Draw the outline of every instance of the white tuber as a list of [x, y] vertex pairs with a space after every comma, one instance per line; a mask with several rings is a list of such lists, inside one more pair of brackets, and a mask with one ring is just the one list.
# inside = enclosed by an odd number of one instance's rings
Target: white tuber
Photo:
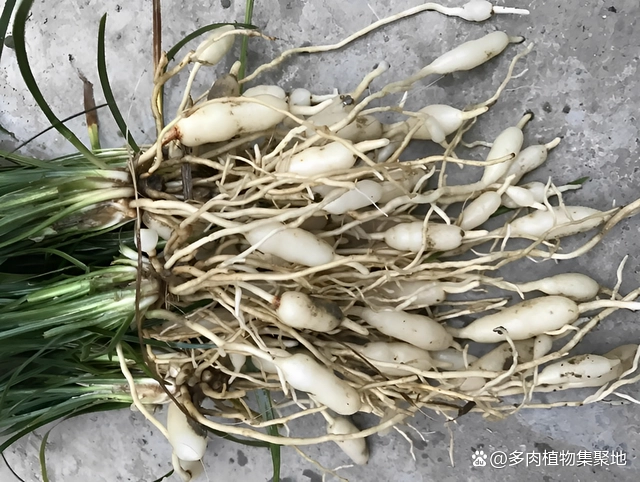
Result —
[[404, 171], [394, 171], [389, 174], [393, 179], [397, 181], [395, 184], [390, 181], [383, 181], [380, 185], [382, 189], [382, 193], [378, 203], [383, 204], [388, 202], [398, 197], [404, 196], [406, 194], [404, 190], [411, 192], [424, 175], [422, 172], [412, 173], [407, 173]]
[[481, 225], [488, 220], [493, 213], [500, 207], [502, 200], [501, 195], [494, 191], [488, 191], [483, 193], [465, 207], [460, 216], [459, 227], [464, 230], [471, 230]]
[[542, 334], [535, 337], [534, 342], [532, 359], [535, 360], [541, 358], [547, 354], [550, 353], [553, 345], [553, 339], [550, 335]]
[[598, 387], [617, 378], [621, 374], [620, 367], [621, 363], [619, 359], [612, 359], [598, 355], [589, 354], [585, 355], [579, 355], [547, 365], [538, 375], [537, 382], [540, 385], [560, 385], [564, 388]]
[[[382, 137], [383, 131], [383, 126], [376, 118], [370, 115], [357, 116], [351, 123], [335, 132], [337, 136], [354, 142], [358, 142]], [[329, 112], [323, 111], [315, 115], [308, 118], [308, 121], [318, 127], [329, 127], [340, 122], [349, 115], [349, 111], [346, 110], [342, 111], [335, 111]], [[311, 137], [316, 134], [316, 129], [308, 128], [305, 135]]]
[[287, 291], [275, 300], [276, 310], [279, 319], [285, 324], [297, 329], [306, 329], [319, 332], [330, 332], [339, 326], [344, 317], [338, 305], [332, 302], [318, 298], [312, 297], [300, 292]]
[[169, 133], [168, 140], [177, 139], [185, 146], [193, 147], [208, 143], [227, 141], [237, 135], [254, 133], [273, 128], [285, 118], [285, 114], [278, 112], [272, 108], [287, 112], [288, 108], [285, 99], [266, 94], [249, 97], [257, 100], [267, 105], [250, 102], [239, 102], [232, 99], [220, 102], [208, 103], [198, 107], [186, 116], [178, 121]]
[[246, 363], [247, 357], [246, 355], [237, 353], [229, 353], [228, 355], [231, 363], [233, 367], [236, 372], [240, 372]]
[[426, 316], [408, 313], [403, 311], [388, 310], [374, 311], [368, 308], [354, 307], [351, 311], [382, 333], [386, 335], [411, 344], [425, 350], [442, 350], [454, 345], [453, 338], [441, 324]]
[[235, 27], [231, 25], [224, 25], [214, 30], [207, 39], [200, 43], [192, 57], [196, 61], [206, 65], [216, 65], [229, 51], [232, 47], [235, 39], [235, 35], [228, 35], [220, 39], [222, 35], [235, 29]]
[[[441, 130], [441, 137], [446, 136], [455, 132], [461, 127], [464, 121], [475, 118], [488, 110], [487, 106], [469, 111], [463, 111], [447, 105], [439, 104], [433, 104], [420, 109], [419, 113], [426, 114], [425, 123], [420, 127], [416, 131], [413, 135], [413, 139], [420, 140], [433, 140], [438, 143], [442, 141], [433, 137], [434, 127]], [[388, 126], [388, 128], [394, 131], [404, 124], [403, 135], [416, 125], [421, 120], [416, 117], [411, 117], [405, 122]], [[431, 126], [428, 121], [429, 117], [436, 123]]]
[[289, 104], [297, 106], [311, 106], [311, 94], [309, 90], [302, 88], [293, 89], [289, 95]]
[[330, 245], [313, 234], [300, 228], [287, 228], [283, 223], [272, 222], [255, 228], [246, 233], [245, 237], [252, 246], [258, 245], [258, 250], [266, 254], [277, 256], [289, 262], [300, 264], [304, 266], [318, 266], [329, 263], [335, 259], [336, 255], [333, 249]]
[[158, 218], [152, 214], [148, 212], [144, 212], [143, 217], [143, 221], [146, 226], [151, 230], [157, 233], [159, 237], [165, 240], [169, 240], [171, 237], [174, 231], [173, 227], [162, 221]]
[[491, 59], [502, 52], [507, 47], [511, 40], [507, 34], [503, 32], [498, 31], [489, 34], [479, 39], [469, 41], [462, 44], [437, 58], [433, 62], [423, 69], [423, 73], [438, 74], [443, 75], [459, 71], [467, 71], [479, 66]]
[[410, 344], [401, 342], [372, 342], [360, 347], [353, 347], [383, 374], [393, 376], [406, 376], [411, 374], [411, 371], [395, 368], [381, 366], [375, 362], [396, 363], [424, 371], [429, 370], [435, 365], [429, 353], [425, 350], [416, 347]]
[[501, 132], [494, 141], [490, 150], [486, 157], [487, 162], [499, 159], [509, 155], [513, 155], [514, 159], [487, 166], [484, 170], [481, 182], [484, 185], [489, 185], [498, 182], [508, 172], [509, 168], [521, 150], [524, 139], [524, 135], [520, 126], [511, 126]]
[[[364, 465], [368, 462], [369, 456], [369, 451], [364, 437], [335, 442], [352, 461], [359, 465]], [[340, 435], [347, 434], [353, 434], [361, 432], [347, 417], [336, 417], [327, 424], [327, 433]]]
[[363, 180], [356, 182], [354, 189], [351, 189], [335, 200], [327, 204], [323, 209], [325, 212], [337, 215], [342, 214], [362, 208], [370, 206], [378, 202], [381, 197], [383, 192], [382, 187], [379, 183], [371, 180]]
[[386, 244], [395, 249], [403, 251], [417, 252], [424, 247], [425, 250], [446, 251], [454, 249], [460, 246], [462, 242], [463, 232], [458, 226], [443, 224], [431, 223], [427, 224], [426, 235], [424, 239], [422, 234], [423, 228], [423, 220], [409, 223], [400, 223], [393, 227], [382, 233], [375, 233], [370, 235], [372, 239], [382, 239]]
[[[508, 369], [511, 365], [513, 361], [513, 354], [512, 349], [509, 343], [503, 343], [487, 353], [469, 365], [469, 370], [482, 370], [500, 372]], [[526, 362], [532, 359], [533, 346], [534, 344], [533, 340], [525, 340], [527, 341], [516, 342], [515, 345], [518, 352], [518, 363]], [[461, 391], [470, 392], [480, 389], [488, 381], [482, 377], [471, 377], [464, 380], [460, 387]]]
[[[155, 253], [157, 244], [159, 239], [159, 233], [153, 229], [140, 228], [140, 237], [141, 251], [148, 254]], [[135, 243], [137, 247], [137, 238], [134, 238]]]
[[169, 401], [167, 412], [167, 430], [172, 447], [175, 454], [179, 459], [186, 461], [194, 461], [201, 460], [204, 455], [207, 444], [207, 436], [205, 431], [189, 419], [173, 401]]
[[585, 232], [598, 226], [611, 216], [592, 208], [580, 206], [557, 206], [545, 211], [539, 210], [510, 222], [509, 237], [541, 238], [544, 234], [546, 239], [552, 239]]
[[585, 301], [595, 298], [600, 289], [599, 284], [591, 278], [581, 273], [564, 273], [517, 285], [522, 292], [541, 291], [549, 295], [559, 295], [567, 297], [577, 301]]
[[460, 329], [449, 328], [449, 332], [456, 338], [464, 338], [483, 343], [492, 343], [505, 340], [504, 329], [512, 340], [524, 340], [548, 332], [560, 329], [565, 325], [573, 323], [578, 319], [580, 312], [577, 304], [568, 298], [559, 296], [546, 296], [524, 301], [508, 307], [497, 313], [485, 316]]
[[541, 182], [531, 182], [515, 187], [509, 187], [504, 194], [502, 202], [505, 207], [512, 208], [531, 206], [541, 209], [541, 207], [533, 203], [544, 203], [546, 199], [556, 196], [556, 190], [561, 193], [570, 190], [580, 189], [580, 184], [569, 184], [562, 186], [556, 186], [552, 188]]
[[299, 353], [288, 357], [274, 359], [274, 363], [282, 372], [286, 381], [295, 389], [310, 393], [319, 403], [342, 415], [350, 415], [360, 410], [361, 402], [358, 392], [345, 381], [339, 378], [328, 368], [320, 364], [306, 354]]
[[[291, 156], [283, 159], [277, 167], [276, 171], [296, 174], [304, 176], [311, 176], [330, 173], [334, 171], [350, 169], [355, 163], [357, 158], [353, 151], [341, 143], [336, 141], [322, 146], [313, 146]], [[386, 139], [375, 140], [362, 142], [352, 147], [361, 152], [365, 152], [385, 146], [390, 142]]]
[[255, 356], [251, 356], [251, 360], [253, 364], [258, 370], [262, 370], [267, 374], [277, 374], [277, 367], [273, 362], [262, 359]]
[[[435, 351], [431, 351], [430, 354], [433, 360], [443, 369], [457, 371], [466, 369], [465, 362], [465, 358], [463, 352], [453, 348], [447, 348], [447, 349]], [[467, 354], [466, 357], [467, 363], [471, 364], [478, 359], [475, 355]]]
[[560, 142], [560, 138], [556, 138], [545, 145], [535, 145], [527, 147], [521, 151], [509, 166], [508, 170], [503, 174], [499, 181], [503, 180], [507, 177], [513, 175], [515, 176], [513, 183], [517, 184], [522, 177], [527, 173], [535, 169], [544, 163], [547, 158], [549, 150], [557, 146]]
[[286, 99], [286, 94], [284, 90], [280, 87], [275, 85], [257, 85], [259, 86], [252, 87], [248, 89], [243, 92], [242, 96], [247, 97], [255, 97], [263, 95], [269, 95], [281, 99]]
[[[534, 193], [522, 186], [509, 186], [506, 190], [502, 197], [501, 202], [504, 206], [513, 209], [520, 207], [530, 207], [535, 205], [536, 208], [541, 208], [537, 203], [541, 202], [536, 199]], [[546, 209], [543, 205], [542, 207]]]
[[633, 362], [637, 352], [638, 348], [638, 344], [626, 344], [618, 347], [608, 352], [603, 356], [613, 359], [617, 359], [621, 361], [621, 373], [625, 372], [633, 367]]
[[431, 281], [393, 280], [382, 285], [378, 290], [379, 294], [390, 300], [405, 298], [410, 301], [410, 306], [413, 308], [429, 306], [443, 302], [446, 298], [446, 293], [440, 282]]

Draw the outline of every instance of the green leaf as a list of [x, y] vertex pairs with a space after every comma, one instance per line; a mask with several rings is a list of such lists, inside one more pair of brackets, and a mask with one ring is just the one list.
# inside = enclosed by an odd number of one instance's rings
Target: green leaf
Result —
[[26, 482], [25, 480], [20, 477], [19, 476], [14, 470], [7, 460], [3, 452], [0, 452], [0, 454], [6, 466], [15, 478], [20, 482]]
[[582, 177], [575, 180], [567, 183], [567, 184], [572, 185], [581, 185], [590, 180], [590, 177], [586, 176], [584, 177]]
[[[35, 190], [30, 194], [20, 192], [14, 196], [5, 197], [0, 207], [0, 211], [4, 210], [6, 214], [0, 217], [0, 248], [7, 248], [16, 243], [33, 237], [37, 237], [47, 233], [47, 229], [56, 223], [74, 216], [81, 216], [82, 210], [91, 209], [103, 202], [115, 200], [121, 197], [119, 188], [91, 190], [91, 186], [81, 192], [76, 191], [69, 196], [58, 196], [58, 200], [50, 199], [58, 193], [51, 190], [42, 193], [43, 199], [31, 206], [27, 205], [25, 201], [27, 195], [35, 197], [41, 195]], [[23, 205], [18, 209], [8, 210], [11, 201]], [[66, 227], [71, 231], [79, 229], [78, 225], [74, 224]], [[51, 235], [59, 234], [59, 231], [48, 230]], [[118, 223], [110, 227], [115, 229], [123, 224]], [[56, 191], [62, 191], [64, 187], [60, 186]], [[71, 187], [72, 183], [67, 183], [66, 187]], [[127, 223], [130, 220], [122, 220]], [[87, 232], [92, 228], [86, 228]]]
[[5, 41], [6, 37], [6, 34], [13, 10], [15, 6], [16, 2], [15, 0], [5, 0], [5, 4], [1, 15], [0, 16], [0, 61], [1, 59]]
[[0, 126], [0, 133], [7, 135], [16, 141], [18, 141], [18, 140], [14, 133], [5, 128], [1, 125]]
[[[43, 169], [53, 172], [65, 171], [75, 169], [84, 169], [91, 168], [96, 172], [94, 166], [80, 153], [71, 154], [45, 161], [38, 159], [21, 155], [15, 153], [15, 150], [11, 152], [0, 150], [0, 157], [4, 158], [18, 164], [22, 167], [31, 167]], [[108, 164], [111, 169], [116, 169], [126, 167], [129, 156], [129, 152], [123, 148], [114, 148], [112, 149], [103, 149], [95, 153], [96, 156]], [[20, 175], [32, 171], [17, 169], [14, 167], [0, 166], [0, 170], [3, 171], [3, 176], [0, 176], [0, 181], [9, 173]], [[62, 120], [63, 123], [72, 118], [77, 117], [85, 113], [84, 110]], [[100, 104], [96, 109], [106, 106], [108, 104]], [[54, 127], [52, 126], [43, 131], [44, 132]]]
[[40, 465], [42, 478], [42, 482], [49, 482], [46, 464], [46, 445], [50, 434], [54, 427], [53, 427], [47, 431], [44, 436], [42, 440], [40, 445], [39, 456]]
[[154, 480], [153, 482], [161, 482], [171, 476], [174, 472], [174, 470], [173, 469], [159, 478]]
[[57, 249], [53, 248], [41, 248], [40, 252], [54, 255], [64, 259], [73, 265], [81, 269], [86, 273], [88, 273], [89, 269], [87, 265], [75, 258], [71, 255]]
[[[246, 70], [249, 37], [243, 35], [242, 40], [240, 58], [240, 68], [238, 74], [238, 80], [244, 78]], [[252, 21], [254, 2], [254, 0], [246, 0], [245, 14], [245, 18], [244, 20], [246, 24], [250, 24]], [[242, 85], [241, 90], [242, 92]]]
[[[256, 390], [256, 395], [260, 412], [265, 420], [275, 420], [275, 414], [273, 410], [270, 393], [267, 389]], [[272, 459], [273, 471], [272, 482], [280, 482], [281, 460], [281, 449], [280, 445], [274, 444], [269, 444]], [[272, 436], [279, 436], [279, 432], [276, 425], [267, 426], [267, 433]]]
[[135, 318], [135, 313], [131, 313], [129, 322], [123, 322], [121, 326], [117, 330], [115, 334], [113, 335], [111, 340], [109, 344], [104, 351], [106, 353], [114, 353], [116, 345], [122, 341], [129, 328], [133, 322]]
[[[71, 115], [56, 122], [51, 124], [50, 126], [36, 134], [20, 144], [19, 146], [14, 149], [14, 152], [19, 150], [23, 147], [50, 130], [55, 129], [59, 126], [63, 125], [68, 121], [92, 111], [95, 111], [101, 108], [106, 106], [108, 104], [101, 104], [90, 109], [86, 109], [80, 112]], [[42, 165], [47, 163], [41, 163]]]
[[14, 20], [13, 29], [13, 35], [15, 42], [15, 49], [18, 66], [25, 83], [34, 99], [51, 124], [56, 126], [56, 130], [64, 137], [81, 153], [92, 163], [97, 167], [103, 169], [108, 167], [97, 157], [80, 141], [76, 135], [61, 122], [51, 109], [41, 92], [34, 77], [30, 67], [26, 49], [25, 31], [25, 27], [33, 1], [34, 0], [23, 0], [17, 8]]
[[[197, 349], [208, 350], [217, 348], [216, 344], [203, 344], [187, 342], [178, 342], [164, 341], [152, 339], [145, 339], [143, 341], [145, 345], [160, 348], [171, 349], [186, 350]], [[131, 343], [139, 343], [138, 335], [124, 335], [121, 340]]]
[[[11, 378], [5, 387], [0, 396], [0, 413], [2, 413], [3, 408], [8, 392], [7, 387], [10, 387], [15, 381], [18, 377], [21, 372], [29, 365], [29, 363], [36, 359], [45, 352], [58, 341], [55, 337], [46, 344], [40, 350], [34, 354], [21, 365], [14, 370], [12, 374]], [[4, 450], [0, 448], [0, 453]]]
[[121, 133], [133, 151], [137, 154], [140, 150], [125, 122], [125, 121], [118, 107], [110, 85], [106, 63], [105, 33], [107, 14], [104, 14], [100, 21], [98, 36], [98, 52], [97, 54], [99, 78], [104, 95], [112, 115]]

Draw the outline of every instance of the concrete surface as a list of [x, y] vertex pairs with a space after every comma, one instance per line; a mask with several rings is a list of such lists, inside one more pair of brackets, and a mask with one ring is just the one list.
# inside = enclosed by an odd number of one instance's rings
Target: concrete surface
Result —
[[[640, 82], [637, 71], [640, 46], [639, 6], [637, 0], [583, 0], [547, 1], [513, 0], [518, 5], [532, 10], [531, 17], [498, 17], [478, 26], [429, 12], [382, 29], [338, 53], [296, 57], [261, 81], [278, 81], [283, 87], [306, 86], [317, 92], [351, 88], [378, 60], [387, 59], [392, 67], [383, 80], [402, 78], [455, 44], [498, 28], [528, 37], [537, 47], [515, 70], [528, 69], [525, 75], [513, 81], [499, 102], [467, 137], [489, 140], [529, 108], [537, 115], [525, 132], [529, 143], [564, 135], [562, 144], [530, 179], [545, 180], [551, 174], [558, 183], [589, 175], [591, 179], [582, 190], [571, 195], [571, 201], [602, 209], [628, 202], [638, 196]], [[398, 434], [370, 439], [372, 455], [369, 465], [339, 471], [350, 481], [513, 480], [542, 481], [639, 480], [640, 472], [637, 452], [640, 448], [640, 412], [637, 406], [590, 405], [586, 407], [522, 412], [502, 422], [490, 423], [470, 414], [452, 426], [454, 467], [449, 463], [449, 433], [441, 417], [430, 413], [413, 421], [427, 442], [422, 442], [414, 430], [406, 431], [415, 445], [416, 462], [409, 456], [408, 443]], [[32, 66], [44, 93], [61, 118], [82, 109], [81, 84], [74, 70], [78, 68], [97, 85], [95, 54], [98, 17], [107, 12], [108, 63], [115, 93], [138, 142], [151, 141], [153, 130], [148, 104], [151, 39], [150, 2], [138, 0], [68, 0], [36, 3], [28, 29]], [[137, 414], [124, 411], [69, 420], [56, 428], [49, 439], [48, 454], [51, 482], [81, 482], [152, 481], [170, 468], [168, 444]], [[337, 40], [381, 17], [414, 5], [417, 1], [266, 0], [256, 2], [255, 23], [267, 33], [280, 37], [278, 42], [251, 41], [250, 65], [254, 67], [286, 47]], [[579, 260], [559, 266], [527, 262], [504, 273], [514, 280], [531, 279], [549, 271], [577, 269], [612, 287], [616, 269], [624, 254], [630, 254], [621, 291], [626, 292], [640, 283], [640, 222], [632, 218], [616, 228], [601, 245]], [[503, 77], [508, 62], [518, 47], [513, 47], [501, 58], [468, 74], [458, 74], [412, 93], [408, 105], [418, 107], [435, 102], [461, 106], [488, 97]], [[24, 140], [47, 125], [20, 80], [11, 49], [6, 49], [0, 69], [0, 124]], [[472, 457], [478, 449], [489, 455], [497, 451], [541, 452], [545, 450], [562, 451], [617, 451], [626, 455], [626, 466], [519, 465], [505, 468], [472, 467]], [[205, 462], [209, 481], [262, 481], [271, 478], [269, 452], [212, 439]], [[242, 20], [244, 2], [237, 0], [164, 2], [165, 46], [171, 45], [185, 34], [209, 22]], [[637, 315], [620, 312], [600, 325], [579, 350], [601, 353], [623, 343], [640, 341]], [[24, 481], [39, 481], [37, 453], [43, 430], [17, 443], [5, 456]], [[321, 470], [300, 458], [291, 448], [283, 451], [282, 481], [320, 482]], [[71, 150], [69, 145], [53, 131], [29, 146], [31, 152], [50, 156]], [[304, 449], [327, 468], [347, 464], [347, 458], [332, 444]], [[101, 115], [103, 145], [118, 145], [122, 142], [104, 110]], [[69, 124], [86, 139], [81, 119]], [[319, 424], [296, 429], [296, 433], [322, 430]], [[0, 481], [12, 482], [12, 476], [1, 466]], [[182, 93], [169, 89], [171, 106]], [[16, 143], [5, 136], [0, 142], [6, 147]]]

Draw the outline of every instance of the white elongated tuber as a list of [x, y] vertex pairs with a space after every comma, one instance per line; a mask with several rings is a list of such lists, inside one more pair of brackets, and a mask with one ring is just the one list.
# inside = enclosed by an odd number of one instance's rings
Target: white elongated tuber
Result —
[[621, 362], [619, 359], [614, 359], [592, 354], [571, 357], [551, 364], [542, 369], [538, 375], [537, 383], [541, 385], [560, 385], [564, 388], [597, 387], [617, 378], [620, 374]]
[[595, 209], [581, 206], [558, 206], [546, 211], [539, 210], [510, 222], [509, 236], [514, 237], [539, 238], [545, 235], [545, 239], [551, 239], [563, 237], [585, 232], [598, 226], [611, 216]]
[[[312, 146], [284, 159], [277, 167], [277, 172], [283, 172], [297, 174], [304, 176], [313, 176], [351, 168], [355, 164], [357, 157], [352, 150], [341, 143], [336, 141], [322, 146]], [[354, 145], [354, 149], [365, 152], [385, 146], [390, 142], [386, 139], [378, 139], [380, 140], [367, 141]]]
[[565, 325], [573, 323], [578, 319], [580, 312], [577, 304], [568, 298], [559, 296], [546, 296], [524, 301], [506, 308], [497, 313], [485, 316], [460, 329], [449, 328], [449, 332], [457, 338], [465, 338], [484, 343], [492, 343], [505, 340], [505, 331], [512, 340], [524, 340], [548, 332], [560, 329]]
[[281, 258], [287, 261], [305, 266], [317, 266], [329, 263], [335, 259], [335, 253], [332, 247], [327, 243], [311, 233], [299, 228], [287, 228], [284, 224], [273, 222], [255, 228], [244, 235], [251, 245], [258, 245], [258, 250]]
[[463, 232], [460, 227], [452, 225], [432, 223], [428, 224], [425, 238], [422, 234], [423, 230], [423, 222], [421, 221], [406, 223], [401, 223], [389, 229], [383, 233], [375, 233], [371, 235], [372, 239], [382, 239], [386, 244], [395, 249], [403, 251], [417, 252], [424, 247], [425, 250], [446, 251], [459, 247], [462, 242]]
[[335, 200], [327, 204], [323, 209], [327, 213], [338, 215], [370, 206], [379, 201], [382, 196], [383, 192], [382, 186], [377, 182], [370, 180], [357, 181], [354, 189], [351, 189]]
[[207, 442], [206, 431], [187, 418], [187, 417], [175, 403], [171, 401], [168, 405], [167, 414], [167, 431], [169, 435], [169, 440], [177, 457], [182, 460], [187, 461], [196, 461], [202, 459], [206, 450]]
[[230, 35], [220, 38], [223, 34], [236, 29], [230, 25], [225, 25], [214, 30], [207, 39], [202, 42], [196, 49], [193, 58], [198, 62], [208, 65], [216, 65], [229, 51], [232, 47], [235, 39], [235, 35]]
[[600, 289], [599, 284], [591, 278], [581, 273], [564, 273], [517, 285], [522, 292], [541, 291], [549, 295], [559, 295], [567, 297], [577, 301], [585, 301], [595, 298]]
[[318, 298], [312, 297], [300, 292], [289, 291], [282, 294], [275, 302], [277, 306], [276, 312], [281, 321], [287, 325], [297, 329], [306, 329], [319, 332], [328, 332], [333, 330], [338, 327], [344, 317], [340, 309], [337, 304]]
[[266, 94], [250, 97], [267, 105], [251, 102], [240, 102], [233, 100], [204, 104], [177, 122], [170, 132], [167, 140], [176, 139], [186, 146], [193, 147], [208, 143], [227, 141], [237, 135], [254, 133], [269, 129], [276, 126], [285, 118], [285, 114], [278, 112], [273, 108], [286, 112], [288, 108], [286, 101], [281, 98]]
[[454, 344], [452, 337], [443, 326], [427, 316], [408, 313], [403, 311], [388, 310], [374, 311], [368, 308], [353, 307], [352, 312], [382, 333], [425, 350], [441, 350], [449, 347]]
[[459, 71], [467, 71], [479, 66], [491, 59], [503, 51], [510, 42], [509, 36], [503, 32], [498, 31], [486, 35], [482, 38], [466, 42], [440, 56], [429, 65], [423, 69], [430, 73], [443, 75]]
[[[364, 465], [368, 462], [369, 456], [369, 451], [366, 442], [366, 438], [359, 438], [335, 442], [352, 461], [359, 465]], [[360, 433], [360, 430], [346, 417], [335, 417], [327, 426], [327, 433], [340, 435]]]
[[295, 389], [310, 393], [321, 404], [342, 415], [350, 415], [360, 410], [361, 402], [358, 392], [345, 381], [339, 378], [326, 366], [322, 365], [306, 354], [299, 353], [291, 356], [274, 359], [274, 363], [282, 372], [286, 381]]
[[375, 362], [395, 363], [424, 371], [428, 371], [434, 366], [434, 362], [427, 351], [407, 343], [399, 342], [372, 342], [360, 347], [356, 347], [356, 350], [365, 357], [383, 374], [394, 376], [407, 376], [414, 372], [400, 368], [385, 367]]

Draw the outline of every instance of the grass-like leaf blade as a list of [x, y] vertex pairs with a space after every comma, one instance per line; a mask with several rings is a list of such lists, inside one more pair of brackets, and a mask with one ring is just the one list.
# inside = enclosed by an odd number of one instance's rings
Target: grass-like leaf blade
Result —
[[135, 141], [118, 107], [110, 85], [106, 63], [105, 33], [107, 14], [104, 14], [100, 20], [98, 36], [98, 50], [97, 55], [99, 79], [104, 94], [111, 113], [120, 131], [135, 154], [141, 150]]
[[82, 115], [86, 115], [90, 112], [95, 111], [107, 105], [108, 104], [101, 104], [90, 109], [86, 109], [80, 112], [71, 115], [52, 124], [48, 127], [24, 141], [17, 147], [12, 151], [12, 153], [17, 151], [34, 140], [47, 132], [52, 129], [57, 129], [58, 126], [63, 125], [68, 121], [78, 117]]
[[171, 476], [174, 472], [173, 468], [172, 470], [171, 470], [162, 476], [157, 479], [156, 479], [152, 482], [161, 482]]
[[39, 459], [41, 471], [42, 481], [45, 482], [49, 482], [48, 474], [47, 470], [46, 461], [46, 445], [50, 434], [54, 427], [53, 427], [47, 431], [43, 437], [40, 445], [39, 454]]
[[1, 61], [3, 51], [6, 34], [13, 10], [15, 6], [16, 2], [15, 0], [5, 0], [5, 4], [1, 15], [0, 16], [0, 59]]
[[100, 168], [106, 168], [106, 165], [87, 148], [74, 133], [61, 122], [49, 106], [38, 86], [30, 66], [26, 50], [25, 33], [25, 25], [34, 0], [23, 0], [17, 8], [14, 20], [13, 29], [13, 33], [15, 44], [15, 49], [18, 66], [25, 83], [34, 99], [43, 113], [47, 118], [51, 124], [56, 126], [56, 130], [64, 137], [81, 153], [93, 164]]
[[[260, 412], [265, 420], [273, 420], [275, 416], [272, 405], [270, 392], [264, 388], [260, 390], [256, 391], [256, 395]], [[281, 460], [281, 449], [280, 445], [274, 444], [268, 444], [272, 459], [273, 471], [272, 482], [280, 482]], [[267, 433], [272, 436], [279, 436], [279, 432], [276, 425], [267, 426]]]
[[590, 180], [590, 177], [586, 176], [585, 176], [569, 182], [566, 184], [573, 185], [581, 185]]
[[[244, 78], [246, 70], [249, 37], [243, 35], [242, 39], [240, 57], [240, 68], [238, 74], [238, 80]], [[254, 0], [246, 0], [245, 15], [244, 22], [249, 25], [252, 21], [253, 14]]]

